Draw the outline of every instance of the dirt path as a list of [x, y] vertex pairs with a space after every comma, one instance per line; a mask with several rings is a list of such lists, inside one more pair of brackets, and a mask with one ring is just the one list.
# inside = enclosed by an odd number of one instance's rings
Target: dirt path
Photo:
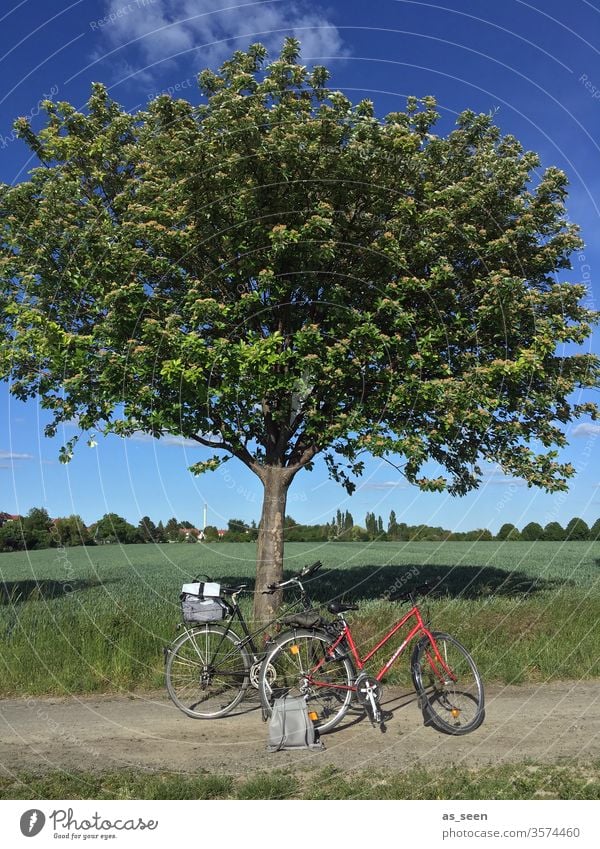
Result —
[[177, 771], [184, 773], [203, 771], [243, 774], [289, 766], [318, 770], [331, 765], [350, 771], [365, 768], [405, 769], [418, 764], [428, 767], [462, 763], [466, 766], [528, 760], [558, 762], [565, 760], [586, 760], [600, 757], [600, 682], [563, 682], [535, 686], [487, 688], [486, 722], [475, 733], [461, 738], [451, 738], [424, 727], [413, 694], [387, 689], [384, 701], [395, 712], [385, 735], [354, 716], [335, 732], [325, 736], [326, 751], [266, 753], [266, 727], [255, 702], [242, 703], [243, 711], [219, 721], [198, 721], [187, 718], [174, 707], [163, 693], [57, 699], [20, 699], [0, 701], [0, 774], [10, 775], [17, 771], [142, 769]]

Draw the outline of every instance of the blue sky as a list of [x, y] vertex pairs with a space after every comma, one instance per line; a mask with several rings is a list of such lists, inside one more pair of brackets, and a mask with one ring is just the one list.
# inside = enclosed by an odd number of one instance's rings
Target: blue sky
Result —
[[[497, 111], [496, 122], [542, 156], [543, 165], [559, 165], [570, 178], [569, 216], [581, 226], [586, 248], [574, 258], [569, 280], [585, 280], [597, 305], [600, 300], [598, 229], [600, 185], [600, 2], [547, 0], [490, 2], [486, 0], [444, 0], [438, 4], [403, 0], [356, 0], [245, 2], [224, 0], [7, 0], [0, 9], [0, 179], [8, 183], [24, 179], [34, 163], [12, 133], [13, 118], [28, 114], [37, 126], [38, 102], [46, 97], [84, 104], [92, 81], [103, 81], [126, 109], [134, 109], [162, 90], [196, 101], [195, 73], [258, 40], [276, 49], [290, 31], [302, 40], [305, 61], [326, 64], [333, 70], [332, 84], [354, 99], [370, 96], [379, 114], [403, 107], [406, 95], [435, 95], [443, 118], [438, 131], [450, 129], [458, 111]], [[88, 523], [111, 509], [135, 522], [145, 513], [164, 521], [172, 515], [200, 524], [204, 502], [209, 504], [209, 523], [222, 526], [229, 516], [258, 520], [262, 493], [253, 475], [233, 460], [211, 475], [194, 478], [186, 467], [208, 453], [175, 437], [167, 440], [102, 438], [94, 449], [82, 444], [67, 467], [56, 461], [62, 438], [45, 439], [42, 429], [48, 417], [35, 401], [24, 404], [9, 397], [5, 383], [0, 385], [0, 510], [25, 513], [32, 505], [44, 505], [53, 516], [79, 512]], [[406, 484], [389, 465], [371, 461], [352, 498], [329, 480], [320, 462], [312, 473], [300, 472], [291, 488], [288, 512], [300, 521], [319, 522], [329, 519], [338, 507], [350, 510], [361, 524], [368, 509], [387, 517], [391, 508], [407, 523], [425, 522], [455, 529], [486, 527], [496, 531], [503, 522], [562, 521], [578, 514], [591, 523], [600, 515], [599, 424], [583, 423], [569, 428], [570, 446], [563, 453], [579, 471], [568, 492], [549, 496], [489, 468], [480, 489], [461, 499], [441, 494], [424, 494]], [[600, 334], [596, 333], [591, 348], [598, 352]]]

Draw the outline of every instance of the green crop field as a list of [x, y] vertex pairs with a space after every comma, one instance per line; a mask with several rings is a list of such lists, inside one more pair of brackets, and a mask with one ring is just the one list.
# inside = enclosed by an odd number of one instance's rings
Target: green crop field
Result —
[[[375, 639], [398, 614], [399, 606], [382, 599], [385, 593], [400, 582], [407, 587], [431, 579], [437, 584], [435, 597], [427, 603], [434, 626], [458, 636], [471, 650], [485, 679], [516, 683], [561, 678], [600, 677], [598, 626], [600, 619], [600, 543], [569, 543], [289, 543], [286, 547], [286, 566], [291, 572], [319, 558], [325, 567], [309, 587], [318, 604], [342, 595], [361, 604], [352, 621], [363, 647]], [[247, 578], [253, 583], [255, 544], [222, 543], [213, 545], [108, 546], [0, 554], [0, 637], [2, 644], [0, 695], [102, 691], [162, 687], [163, 646], [173, 638], [179, 618], [178, 594], [182, 583], [201, 573], [224, 582]]]

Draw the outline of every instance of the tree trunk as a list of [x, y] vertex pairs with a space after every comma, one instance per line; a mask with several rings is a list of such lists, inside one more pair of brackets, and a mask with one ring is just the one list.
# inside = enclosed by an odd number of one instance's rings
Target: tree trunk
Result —
[[261, 594], [267, 585], [281, 580], [283, 576], [284, 526], [287, 492], [294, 474], [287, 469], [271, 466], [261, 468], [261, 477], [264, 487], [264, 494], [257, 549], [256, 591], [254, 603], [254, 620], [263, 622], [273, 619], [281, 602], [281, 591], [269, 596]]

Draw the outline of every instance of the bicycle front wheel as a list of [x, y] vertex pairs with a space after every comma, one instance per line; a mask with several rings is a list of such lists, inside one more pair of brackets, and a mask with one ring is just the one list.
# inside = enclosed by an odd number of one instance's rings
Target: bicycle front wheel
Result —
[[174, 704], [188, 716], [200, 719], [214, 719], [226, 715], [241, 701], [250, 682], [250, 660], [244, 648], [236, 644], [237, 636], [216, 625], [207, 625], [186, 632], [167, 649], [165, 673], [167, 690]]
[[306, 700], [309, 713], [317, 715], [312, 720], [321, 733], [329, 731], [345, 716], [353, 696], [354, 668], [349, 658], [336, 649], [333, 656], [329, 656], [328, 649], [334, 641], [327, 633], [311, 630], [298, 629], [282, 634], [276, 639], [267, 653], [261, 667], [259, 682], [259, 691], [263, 708], [267, 715], [271, 716], [274, 699], [288, 696], [303, 696]]
[[431, 632], [435, 644], [428, 637], [424, 637], [416, 644], [411, 657], [411, 670], [413, 681], [421, 706], [426, 724], [431, 725], [444, 733], [457, 736], [472, 732], [481, 725], [485, 717], [483, 684], [475, 663], [466, 648], [452, 636], [439, 632]]

